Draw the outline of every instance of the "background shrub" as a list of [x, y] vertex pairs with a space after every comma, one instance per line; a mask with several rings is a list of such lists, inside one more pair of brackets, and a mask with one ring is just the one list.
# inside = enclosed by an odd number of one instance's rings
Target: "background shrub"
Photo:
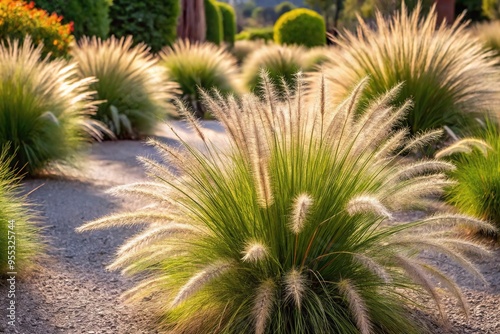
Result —
[[486, 220], [491, 221], [500, 229], [500, 129], [494, 122], [488, 121], [482, 131], [476, 132], [477, 138], [483, 139], [490, 147], [482, 150], [462, 144], [450, 151], [456, 154], [448, 154], [450, 159], [457, 168], [449, 172], [450, 177], [458, 182], [448, 188], [446, 194], [446, 200], [451, 204], [458, 208], [460, 212], [476, 216]]
[[234, 45], [236, 32], [236, 14], [233, 7], [226, 3], [221, 2], [217, 2], [217, 5], [220, 11], [223, 25], [223, 41], [228, 44], [232, 47]]
[[257, 40], [272, 41], [274, 32], [273, 27], [266, 27], [264, 28], [248, 28], [242, 31], [236, 35], [236, 40], [253, 40], [251, 41]]
[[180, 97], [192, 110], [199, 117], [203, 117], [205, 112], [201, 104], [201, 94], [199, 89], [209, 91], [216, 89], [224, 95], [237, 92], [236, 74], [238, 70], [236, 64], [236, 60], [225, 50], [210, 43], [192, 43], [180, 40], [170, 48], [165, 48], [160, 54], [162, 60], [161, 63], [167, 70], [169, 78], [178, 84], [180, 88]]
[[157, 123], [163, 119], [171, 108], [169, 103], [173, 95], [173, 86], [167, 79], [164, 69], [156, 64], [158, 60], [149, 53], [148, 47], [144, 44], [133, 45], [132, 36], [119, 39], [112, 37], [106, 41], [96, 38], [83, 38], [72, 51], [73, 58], [78, 64], [77, 71], [79, 78], [94, 77], [99, 81], [93, 83], [90, 87], [94, 101], [104, 101], [97, 106], [97, 110], [93, 117], [107, 125], [112, 132], [120, 139], [135, 138], [151, 133]]
[[[34, 266], [37, 261], [40, 261], [44, 246], [41, 241], [39, 235], [39, 228], [34, 224], [35, 218], [34, 213], [28, 208], [26, 196], [21, 195], [18, 183], [18, 179], [10, 169], [11, 161], [12, 157], [8, 157], [8, 152], [4, 146], [0, 153], [0, 243], [1, 247], [0, 252], [0, 276], [4, 276], [8, 272], [16, 271], [20, 275], [25, 273]], [[15, 263], [11, 269], [9, 266], [8, 240], [9, 235], [9, 230], [15, 234]], [[9, 225], [9, 221], [15, 222]], [[12, 230], [8, 227], [12, 225]]]
[[500, 3], [496, 0], [482, 0], [482, 7], [483, 13], [487, 18], [492, 19], [499, 19], [500, 17]]
[[277, 16], [277, 18], [281, 17], [284, 14], [288, 12], [297, 8], [293, 3], [286, 1], [284, 1], [274, 7], [275, 12]]
[[135, 43], [144, 43], [150, 46], [153, 52], [158, 52], [162, 47], [174, 43], [176, 37], [177, 21], [180, 11], [180, 0], [147, 0], [143, 1], [129, 0], [113, 0], [113, 4], [110, 9], [111, 24], [110, 33], [118, 38], [129, 35], [133, 35]]
[[342, 20], [352, 21], [357, 22], [356, 16], [361, 15], [365, 20], [370, 21], [374, 20], [378, 11], [386, 18], [394, 15], [398, 10], [399, 12], [404, 4], [408, 10], [414, 10], [420, 4], [422, 14], [426, 16], [431, 7], [435, 4], [435, 0], [402, 0], [398, 1], [376, 0], [345, 0], [342, 15]]
[[223, 38], [223, 30], [222, 15], [218, 5], [215, 0], [205, 0], [204, 5], [205, 3], [205, 8], [206, 28], [207, 26], [206, 33], [206, 41], [211, 42], [218, 45], [222, 42]]
[[[462, 307], [467, 307], [456, 283], [422, 255], [430, 252], [445, 255], [479, 276], [476, 268], [465, 257], [469, 252], [487, 254], [480, 244], [454, 233], [452, 229], [461, 223], [493, 230], [489, 224], [466, 216], [438, 214], [413, 222], [386, 223], [392, 216], [391, 211], [411, 208], [418, 204], [427, 207], [449, 182], [440, 172], [453, 168], [449, 163], [431, 160], [402, 164], [390, 148], [416, 145], [420, 140], [404, 141], [405, 133], [395, 130], [408, 105], [401, 108], [390, 107], [394, 91], [375, 100], [361, 117], [355, 117], [354, 110], [363, 89], [362, 83], [341, 106], [331, 105], [323, 85], [311, 101], [300, 95], [279, 104], [273, 97], [272, 89], [267, 89], [263, 100], [249, 94], [240, 103], [226, 98], [207, 99], [207, 104], [228, 131], [231, 144], [226, 151], [208, 144], [199, 149], [190, 145], [180, 151], [159, 142], [152, 142], [168, 162], [163, 165], [153, 160], [142, 159], [155, 178], [155, 183], [135, 184], [114, 189], [114, 194], [148, 196], [156, 205], [143, 210], [116, 214], [86, 224], [78, 231], [143, 223], [144, 230], [121, 247], [110, 269], [121, 269], [123, 274], [140, 276], [144, 280], [125, 295], [132, 301], [143, 301], [147, 296], [152, 310], [156, 310], [166, 331], [185, 334], [298, 333], [340, 333], [344, 334], [375, 333], [422, 333], [424, 327], [415, 322], [407, 309], [425, 307], [422, 300], [431, 298], [445, 317], [441, 294], [454, 295]], [[204, 129], [188, 116], [195, 133], [204, 141]], [[172, 175], [172, 167], [182, 175]]]
[[258, 25], [263, 26], [273, 25], [278, 18], [274, 8], [272, 7], [266, 7], [268, 6], [260, 7], [260, 6], [254, 8], [251, 16], [252, 18]]
[[110, 26], [109, 10], [113, 0], [36, 0], [36, 6], [45, 10], [49, 13], [56, 13], [63, 16], [63, 22], [67, 24], [68, 23], [73, 22], [74, 31], [73, 33], [77, 39], [78, 39], [84, 36], [97, 36], [105, 39], [108, 35]]
[[292, 44], [303, 45], [308, 47], [321, 46], [326, 43], [326, 27], [323, 17], [310, 9], [295, 9], [286, 13], [279, 18], [274, 27], [274, 41], [278, 44]]
[[408, 126], [412, 133], [445, 126], [466, 128], [474, 116], [489, 110], [495, 110], [499, 104], [500, 87], [496, 84], [499, 74], [493, 54], [484, 50], [480, 42], [467, 31], [464, 25], [457, 22], [452, 26], [441, 26], [436, 30], [436, 13], [432, 10], [428, 16], [421, 18], [419, 6], [410, 14], [404, 6], [402, 11], [388, 21], [378, 14], [376, 24], [378, 30], [371, 30], [367, 22], [361, 21], [360, 37], [346, 32], [334, 41], [340, 46], [331, 52], [331, 65], [325, 74], [332, 92], [339, 101], [346, 97], [360, 79], [367, 76], [372, 78], [366, 91], [366, 99], [386, 91], [398, 83], [404, 83], [397, 99], [398, 105], [402, 104], [408, 99], [412, 99], [414, 104], [403, 125]]
[[465, 12], [465, 19], [473, 21], [479, 21], [485, 18], [482, 9], [482, 5], [481, 1], [475, 0], [455, 0], [455, 11], [456, 15], [460, 14]]
[[93, 127], [98, 123], [88, 120], [90, 108], [88, 88], [91, 81], [87, 78], [81, 80], [76, 78], [76, 70], [74, 65], [68, 65], [66, 61], [61, 59], [52, 61], [41, 59], [42, 51], [40, 44], [37, 48], [32, 46], [31, 39], [27, 38], [22, 45], [16, 41], [0, 45], [0, 147], [9, 146], [8, 154], [12, 157], [12, 170], [36, 174], [53, 163], [71, 161], [88, 138], [88, 132], [97, 135], [96, 131]]
[[55, 13], [49, 14], [46, 11], [34, 8], [34, 2], [27, 3], [23, 1], [9, 0], [0, 0], [0, 40], [16, 39], [23, 40], [26, 35], [30, 35], [35, 45], [44, 44], [42, 51], [44, 56], [51, 52], [53, 57], [65, 56], [69, 50], [69, 46], [74, 37], [71, 35], [72, 29], [71, 24], [61, 24], [62, 17], [58, 16]]

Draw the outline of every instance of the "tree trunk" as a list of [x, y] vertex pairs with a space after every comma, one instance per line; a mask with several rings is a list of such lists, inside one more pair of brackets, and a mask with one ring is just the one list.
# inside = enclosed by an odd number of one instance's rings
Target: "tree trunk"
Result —
[[447, 24], [451, 25], [453, 22], [455, 18], [455, 0], [436, 0], [436, 10], [438, 18], [438, 23], [440, 23], [445, 20]]
[[206, 24], [205, 15], [204, 0], [181, 0], [181, 10], [178, 21], [177, 34], [178, 38], [185, 39], [192, 41], [205, 41], [206, 35]]

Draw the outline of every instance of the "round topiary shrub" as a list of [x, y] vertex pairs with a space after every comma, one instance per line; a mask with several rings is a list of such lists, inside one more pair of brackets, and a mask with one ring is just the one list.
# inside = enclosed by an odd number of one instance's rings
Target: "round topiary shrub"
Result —
[[106, 38], [109, 32], [110, 27], [109, 10], [113, 0], [36, 0], [36, 6], [45, 10], [50, 13], [54, 12], [64, 17], [62, 22], [67, 23], [73, 22], [74, 30], [74, 36], [78, 39], [84, 36], [97, 36], [102, 38]]
[[206, 28], [206, 41], [219, 45], [223, 39], [223, 30], [222, 15], [218, 5], [215, 0], [205, 0], [204, 4], [205, 6]]
[[233, 7], [226, 3], [221, 2], [217, 2], [217, 5], [220, 11], [222, 20], [223, 28], [223, 41], [233, 47], [235, 41], [236, 27], [236, 15]]
[[44, 57], [49, 53], [54, 57], [65, 56], [68, 52], [70, 43], [73, 41], [72, 28], [71, 24], [61, 24], [62, 18], [55, 13], [49, 14], [45, 10], [34, 8], [34, 2], [28, 3], [24, 1], [10, 0], [0, 0], [0, 40], [6, 41], [15, 39], [22, 40], [28, 35], [31, 35], [31, 40], [35, 45], [39, 45], [43, 44], [42, 52]]
[[282, 15], [275, 24], [274, 29], [274, 41], [279, 44], [294, 44], [303, 45], [309, 47], [325, 45], [326, 41], [326, 27], [323, 17], [314, 11], [301, 8], [303, 9], [294, 9]]
[[156, 52], [166, 45], [171, 45], [175, 41], [177, 34], [177, 22], [180, 11], [180, 4], [179, 0], [150, 0], [146, 1], [126, 0], [114, 0], [110, 10], [111, 24], [110, 33], [118, 38], [129, 35], [133, 35], [135, 44], [142, 42], [150, 46], [152, 51]]

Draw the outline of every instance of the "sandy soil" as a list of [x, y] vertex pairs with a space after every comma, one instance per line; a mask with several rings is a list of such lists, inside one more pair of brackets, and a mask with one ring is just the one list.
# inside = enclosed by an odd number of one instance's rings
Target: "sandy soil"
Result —
[[[105, 268], [112, 258], [116, 249], [127, 238], [133, 235], [137, 230], [115, 229], [81, 234], [75, 233], [75, 228], [92, 219], [130, 207], [130, 203], [115, 199], [104, 193], [109, 187], [147, 179], [135, 156], [157, 156], [153, 149], [141, 142], [122, 141], [94, 144], [80, 171], [69, 170], [63, 175], [27, 180], [23, 182], [24, 191], [28, 192], [39, 187], [29, 197], [41, 213], [43, 232], [47, 239], [49, 248], [47, 259], [31, 275], [18, 280], [16, 295], [17, 300], [17, 327], [7, 326], [5, 306], [7, 289], [0, 286], [0, 333], [46, 334], [59, 333], [111, 333], [124, 334], [157, 333], [152, 327], [153, 319], [147, 314], [120, 303], [118, 297], [135, 283], [129, 278], [124, 278], [117, 272], [108, 272]], [[462, 271], [449, 265], [444, 258], [433, 258], [463, 285], [471, 310], [471, 318], [467, 320], [450, 305], [451, 333], [475, 333], [500, 334], [500, 250], [496, 249], [491, 258], [477, 259], [484, 275], [490, 284], [485, 286]], [[225, 136], [219, 125], [213, 121], [206, 123], [209, 137], [220, 145], [225, 144]], [[159, 139], [173, 145], [179, 145], [168, 126], [163, 126], [157, 134]], [[179, 134], [188, 130], [183, 123], [176, 122], [171, 124]], [[435, 327], [436, 334], [446, 332], [442, 327]], [[140, 207], [146, 203], [134, 203]]]

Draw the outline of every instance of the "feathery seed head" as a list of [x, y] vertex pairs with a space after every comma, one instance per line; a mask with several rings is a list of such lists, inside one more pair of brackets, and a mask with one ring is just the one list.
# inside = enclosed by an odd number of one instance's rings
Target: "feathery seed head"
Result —
[[350, 200], [347, 205], [347, 211], [351, 216], [357, 214], [374, 214], [378, 216], [384, 217], [388, 219], [392, 219], [392, 215], [385, 207], [376, 197], [372, 196], [364, 195], [360, 195], [362, 196], [357, 196]]
[[242, 261], [245, 262], [255, 262], [262, 261], [267, 255], [267, 249], [262, 243], [258, 242], [249, 242], [246, 246], [244, 251], [241, 253], [245, 256], [242, 257]]
[[210, 265], [190, 278], [186, 284], [181, 288], [172, 302], [171, 307], [176, 307], [182, 302], [196, 292], [203, 288], [203, 286], [221, 275], [228, 270], [233, 266], [232, 262], [224, 261], [220, 261]]
[[293, 208], [291, 222], [290, 227], [294, 234], [299, 234], [302, 230], [306, 222], [308, 215], [313, 204], [313, 200], [307, 193], [302, 193], [296, 197], [293, 204]]
[[253, 312], [253, 316], [255, 324], [255, 334], [264, 334], [266, 331], [266, 326], [269, 319], [271, 315], [271, 312], [275, 298], [276, 289], [276, 285], [272, 279], [268, 279], [263, 282], [260, 285], [257, 289], [254, 300]]
[[305, 278], [301, 272], [294, 268], [287, 273], [286, 273], [284, 278], [285, 286], [286, 298], [293, 300], [298, 309], [300, 309], [302, 300], [306, 289], [306, 285]]
[[490, 145], [485, 141], [480, 139], [474, 138], [464, 138], [453, 144], [449, 146], [444, 148], [435, 154], [435, 157], [438, 159], [457, 153], [470, 153], [474, 149], [478, 150], [486, 157], [489, 149], [491, 149]]
[[365, 302], [362, 296], [357, 289], [352, 283], [349, 279], [341, 279], [337, 284], [340, 292], [346, 300], [350, 310], [356, 320], [356, 324], [361, 334], [368, 334], [372, 333], [372, 325], [367, 307]]

